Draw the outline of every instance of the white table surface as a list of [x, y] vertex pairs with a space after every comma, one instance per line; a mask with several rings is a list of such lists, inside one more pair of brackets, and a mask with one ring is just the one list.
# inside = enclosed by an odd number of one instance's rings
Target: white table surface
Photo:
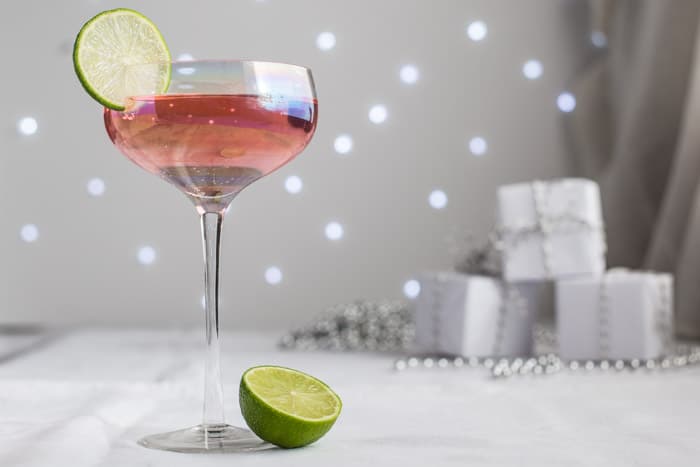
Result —
[[[279, 364], [304, 370], [328, 382], [344, 400], [343, 414], [328, 435], [310, 447], [294, 450], [276, 450], [238, 454], [181, 454], [144, 449], [134, 441], [144, 435], [197, 424], [200, 416], [202, 384], [201, 357], [201, 329], [189, 331], [138, 331], [90, 330], [74, 331], [0, 363], [0, 466], [47, 467], [130, 466], [168, 467], [189, 466], [413, 466], [700, 466], [700, 369], [694, 368], [658, 373], [622, 373], [568, 374], [495, 380], [480, 370], [468, 369], [392, 371], [393, 356], [361, 354], [286, 352], [275, 349], [275, 335], [232, 334], [224, 336], [223, 366], [229, 423], [243, 424], [237, 405], [237, 380], [246, 367], [261, 364]], [[8, 351], [6, 339], [0, 350]]]

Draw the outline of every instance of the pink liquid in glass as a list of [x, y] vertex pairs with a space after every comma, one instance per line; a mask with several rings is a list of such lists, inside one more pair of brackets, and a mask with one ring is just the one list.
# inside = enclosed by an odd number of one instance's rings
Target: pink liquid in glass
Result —
[[114, 144], [135, 163], [150, 172], [160, 176], [191, 196], [213, 198], [229, 196], [238, 192], [252, 182], [276, 169], [292, 159], [306, 147], [314, 132], [317, 120], [317, 102], [313, 100], [278, 100], [263, 96], [241, 95], [172, 94], [132, 98], [124, 112], [105, 109], [104, 118], [107, 131]]

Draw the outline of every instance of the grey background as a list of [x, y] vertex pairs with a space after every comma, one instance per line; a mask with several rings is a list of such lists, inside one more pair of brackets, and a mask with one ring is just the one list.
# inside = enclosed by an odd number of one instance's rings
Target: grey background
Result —
[[[194, 209], [179, 191], [134, 166], [111, 145], [103, 128], [100, 107], [83, 92], [74, 75], [70, 54], [73, 39], [83, 22], [101, 10], [121, 6], [139, 9], [158, 24], [175, 56], [187, 52], [198, 58], [252, 58], [296, 63], [313, 68], [319, 97], [319, 128], [309, 148], [292, 163], [248, 188], [235, 200], [224, 226], [222, 324], [229, 327], [280, 328], [300, 323], [330, 305], [359, 298], [401, 298], [403, 284], [421, 270], [450, 268], [455, 258], [449, 245], [469, 232], [483, 237], [493, 223], [496, 187], [503, 183], [571, 174], [563, 126], [565, 117], [555, 101], [593, 49], [584, 1], [275, 0], [201, 1], [22, 1], [6, 6], [0, 20], [3, 98], [0, 119], [0, 277], [0, 322], [39, 322], [53, 324], [166, 325], [201, 324], [202, 268], [198, 220]], [[488, 35], [481, 43], [469, 40], [465, 27], [479, 18], [488, 24]], [[525, 80], [520, 68], [532, 57], [541, 61], [545, 71], [539, 80]], [[418, 66], [421, 79], [413, 86], [399, 81], [399, 68], [407, 62]], [[370, 106], [382, 102], [390, 112], [385, 124], [375, 125], [366, 118]], [[341, 157], [333, 149], [334, 138], [345, 132], [354, 138], [352, 153]], [[23, 116], [35, 116], [40, 127], [34, 136], [19, 135], [16, 122]], [[488, 141], [488, 154], [477, 158], [468, 151], [468, 140], [477, 134]], [[325, 238], [324, 225], [334, 219], [344, 225], [344, 237], [336, 243]], [[437, 187], [447, 192], [447, 208], [435, 211], [428, 203], [428, 194]], [[333, 31], [338, 41], [331, 51], [320, 51], [315, 38], [322, 31]], [[88, 196], [85, 183], [94, 176], [104, 179], [107, 189], [102, 197]], [[137, 250], [145, 244], [156, 248], [157, 260], [149, 266], [137, 262]], [[303, 178], [303, 192], [293, 196], [284, 190], [285, 177], [294, 174]], [[27, 223], [37, 224], [40, 236], [35, 243], [23, 242], [18, 232]], [[275, 286], [265, 283], [264, 270], [273, 264], [283, 271], [283, 281]]]

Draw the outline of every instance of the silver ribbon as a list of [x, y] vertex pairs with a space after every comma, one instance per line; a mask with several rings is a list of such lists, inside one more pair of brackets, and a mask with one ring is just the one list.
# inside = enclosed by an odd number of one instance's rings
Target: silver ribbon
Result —
[[493, 356], [501, 356], [503, 352], [503, 348], [508, 322], [515, 320], [514, 315], [525, 315], [527, 303], [517, 287], [506, 282], [502, 288], [502, 299], [499, 308], [499, 313], [493, 351]]
[[436, 282], [437, 282], [436, 286], [431, 288], [431, 303], [432, 327], [431, 331], [432, 337], [432, 347], [437, 350], [441, 350], [442, 319], [442, 315], [444, 312], [444, 288], [448, 277], [444, 274], [440, 273], [435, 276]]
[[662, 345], [663, 353], [666, 354], [670, 352], [673, 344], [673, 338], [672, 317], [673, 313], [672, 306], [672, 299], [673, 295], [672, 278], [665, 274], [656, 276], [657, 288], [658, 292], [657, 294], [658, 300], [655, 307], [656, 327], [662, 341]]
[[598, 312], [598, 336], [599, 356], [602, 358], [608, 358], [610, 347], [610, 327], [609, 318], [610, 314], [609, 293], [608, 281], [609, 275], [605, 273], [601, 278], [599, 291]]
[[[630, 275], [635, 274], [652, 274], [655, 280], [654, 284], [657, 290], [653, 313], [656, 331], [662, 342], [662, 354], [669, 353], [673, 345], [673, 333], [671, 328], [672, 314], [671, 304], [672, 298], [672, 279], [666, 274], [639, 271], [635, 272], [630, 271]], [[609, 282], [610, 273], [606, 273], [601, 278], [599, 291], [598, 312], [598, 327], [599, 333], [598, 338], [600, 359], [609, 359], [610, 345], [610, 324], [609, 320], [611, 311], [610, 307]], [[618, 271], [628, 271], [623, 268]]]

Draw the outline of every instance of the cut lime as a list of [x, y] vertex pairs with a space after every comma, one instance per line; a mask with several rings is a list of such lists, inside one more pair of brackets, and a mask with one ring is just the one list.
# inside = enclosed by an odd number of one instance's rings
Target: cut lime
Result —
[[264, 440], [284, 448], [295, 448], [313, 443], [328, 432], [339, 416], [342, 406], [341, 400], [326, 384], [307, 374], [287, 368], [274, 366], [261, 366], [251, 368], [243, 374], [240, 386], [240, 406], [244, 417], [251, 430]]
[[[161, 34], [155, 25], [147, 18], [134, 10], [120, 8], [103, 12], [90, 19], [80, 30], [74, 44], [73, 58], [75, 70], [81, 83], [88, 93], [105, 107], [116, 110], [123, 110], [128, 97], [137, 95], [160, 94], [166, 92], [170, 81], [170, 53]], [[152, 66], [136, 67], [129, 67], [137, 64], [156, 64]]]

